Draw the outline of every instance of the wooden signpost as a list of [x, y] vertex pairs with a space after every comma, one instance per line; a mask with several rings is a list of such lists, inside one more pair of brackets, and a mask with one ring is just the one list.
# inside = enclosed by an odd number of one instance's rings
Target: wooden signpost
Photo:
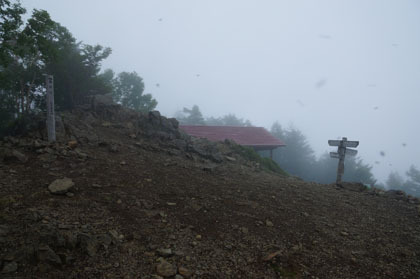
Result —
[[46, 75], [46, 90], [47, 112], [47, 122], [48, 142], [52, 142], [56, 141], [55, 124], [55, 120], [54, 101], [54, 95], [53, 76], [51, 75]]
[[344, 160], [346, 155], [350, 156], [354, 156], [357, 155], [357, 150], [347, 148], [350, 147], [354, 148], [359, 145], [359, 141], [347, 141], [347, 137], [343, 137], [342, 140], [328, 140], [328, 144], [331, 146], [336, 146], [338, 147], [337, 152], [330, 152], [330, 157], [339, 159], [337, 171], [337, 177], [336, 182], [337, 184], [341, 184], [342, 175], [344, 174]]

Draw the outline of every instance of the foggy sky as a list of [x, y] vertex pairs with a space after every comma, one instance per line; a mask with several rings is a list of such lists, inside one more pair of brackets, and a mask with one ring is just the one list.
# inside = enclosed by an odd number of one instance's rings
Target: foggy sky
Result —
[[[77, 39], [89, 44], [99, 44], [110, 47], [114, 50], [103, 66], [117, 71], [136, 71], [144, 80], [146, 86], [145, 93], [151, 93], [159, 103], [157, 109], [167, 116], [172, 116], [183, 108], [197, 104], [205, 116], [217, 117], [230, 113], [250, 120], [254, 125], [269, 128], [277, 120], [285, 127], [293, 125], [305, 134], [318, 155], [326, 151], [336, 151], [328, 147], [327, 140], [345, 136], [350, 140], [360, 140], [359, 153], [364, 162], [373, 165], [373, 174], [383, 181], [392, 169], [404, 174], [411, 164], [420, 167], [420, 135], [418, 122], [420, 118], [420, 1], [396, 0], [309, 0], [305, 1], [255, 0], [154, 0], [144, 1], [76, 0], [68, 1], [46, 0], [23, 0], [22, 4], [30, 10], [35, 8], [48, 10], [53, 19], [69, 29]], [[386, 155], [381, 157], [380, 151], [384, 151]]]

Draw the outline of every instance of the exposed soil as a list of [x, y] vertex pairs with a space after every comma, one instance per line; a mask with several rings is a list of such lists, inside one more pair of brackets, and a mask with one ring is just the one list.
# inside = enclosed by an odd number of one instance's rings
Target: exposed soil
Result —
[[[419, 201], [398, 192], [385, 192], [366, 188], [358, 184], [346, 184], [341, 186], [310, 183], [264, 170], [258, 164], [248, 161], [234, 152], [228, 143], [217, 143], [217, 157], [194, 151], [194, 145], [204, 147], [183, 135], [147, 133], [138, 122], [120, 120], [99, 113], [80, 112], [64, 115], [66, 131], [56, 144], [48, 145], [37, 133], [21, 138], [10, 138], [0, 143], [5, 155], [0, 168], [0, 278], [289, 278], [420, 278], [420, 220]], [[47, 187], [54, 181], [65, 177], [71, 178], [75, 185], [66, 195], [52, 195]], [[152, 121], [145, 116], [138, 121]], [[11, 150], [19, 152], [10, 155]]]

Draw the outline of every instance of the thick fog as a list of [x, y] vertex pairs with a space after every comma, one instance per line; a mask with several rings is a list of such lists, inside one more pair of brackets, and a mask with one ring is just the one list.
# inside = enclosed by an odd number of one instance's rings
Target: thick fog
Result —
[[210, 1], [186, 0], [113, 1], [103, 0], [76, 0], [68, 1], [46, 0], [23, 0], [21, 4], [30, 10], [34, 8], [47, 10], [53, 19], [69, 29], [77, 39], [90, 44], [98, 44], [111, 47], [113, 52], [103, 66], [117, 71], [136, 71], [144, 80], [147, 92], [158, 100], [158, 108], [164, 115], [172, 116], [184, 107], [199, 106], [204, 115], [217, 117], [230, 113], [249, 120], [255, 125], [270, 128], [274, 121], [278, 121], [284, 126], [293, 125], [304, 133], [317, 154], [334, 150], [328, 146], [327, 140], [345, 136], [350, 140], [360, 140], [359, 155], [367, 163], [373, 165], [373, 172], [378, 180], [385, 180], [390, 171], [395, 170], [403, 174], [413, 164], [420, 168], [420, 134], [419, 130], [420, 112], [420, 2], [399, 0], [296, 1], [265, 0], [214, 0]]

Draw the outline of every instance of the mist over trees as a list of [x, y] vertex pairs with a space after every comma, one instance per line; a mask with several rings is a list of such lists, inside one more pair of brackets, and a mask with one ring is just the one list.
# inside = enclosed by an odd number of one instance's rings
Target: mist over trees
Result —
[[76, 105], [86, 102], [86, 96], [100, 94], [113, 94], [123, 106], [142, 111], [154, 109], [157, 103], [150, 94], [143, 94], [144, 84], [140, 77], [135, 73], [122, 73], [115, 78], [111, 69], [101, 73], [101, 64], [112, 52], [110, 48], [97, 45], [90, 45], [77, 42], [68, 29], [53, 21], [47, 11], [35, 9], [27, 21], [22, 20], [26, 12], [19, 2], [14, 2], [7, 0], [0, 0], [0, 7], [0, 136], [7, 134], [12, 126], [34, 114], [45, 111], [45, 74], [50, 74], [54, 76], [54, 90], [56, 110], [73, 109]]
[[307, 140], [300, 130], [292, 127], [288, 129], [282, 129], [281, 125], [277, 121], [272, 125], [271, 134], [286, 143], [286, 147], [277, 148], [273, 152], [273, 160], [279, 164], [283, 169], [289, 173], [300, 177], [305, 180], [311, 180], [312, 176], [308, 171], [313, 169], [316, 163], [314, 152]]
[[[272, 126], [270, 131], [272, 135], [286, 143], [286, 147], [282, 147], [278, 148], [273, 151], [273, 160], [284, 170], [290, 174], [297, 176], [307, 181], [312, 181], [322, 183], [332, 183], [336, 181], [337, 159], [330, 158], [329, 153], [326, 153], [317, 158], [305, 135], [299, 129], [292, 127], [285, 129], [276, 121]], [[251, 121], [236, 117], [233, 113], [218, 118], [210, 117], [204, 118], [198, 106], [194, 105], [191, 109], [185, 107], [182, 113], [177, 113], [176, 118], [184, 125], [245, 126], [252, 126]], [[343, 177], [343, 181], [354, 182], [360, 182], [371, 186], [375, 185], [376, 181], [371, 171], [373, 166], [366, 164], [359, 158], [347, 156], [345, 162], [345, 172]], [[260, 154], [264, 156], [269, 156], [269, 152], [261, 151]]]
[[[112, 54], [111, 48], [98, 45], [90, 45], [77, 41], [68, 29], [52, 19], [46, 10], [35, 10], [24, 20], [26, 11], [18, 1], [0, 0], [0, 138], [10, 132], [10, 128], [20, 121], [31, 118], [34, 114], [45, 113], [45, 74], [50, 74], [54, 76], [55, 105], [57, 110], [72, 109], [79, 104], [86, 102], [87, 97], [98, 94], [110, 94], [116, 102], [123, 106], [137, 111], [146, 112], [156, 108], [157, 100], [150, 94], [144, 94], [145, 85], [143, 79], [135, 72], [123, 72], [116, 74], [110, 69], [102, 71], [102, 62]], [[295, 127], [284, 128], [276, 121], [271, 128], [271, 134], [285, 142], [288, 146], [274, 150], [273, 158], [284, 170], [305, 180], [331, 184], [336, 178], [337, 160], [331, 158], [327, 152], [318, 158], [304, 134]], [[230, 113], [220, 117], [204, 116], [196, 104], [190, 108], [185, 108], [175, 117], [184, 125], [237, 126], [252, 126], [252, 122]], [[391, 172], [384, 186], [389, 189], [402, 190], [412, 195], [420, 196], [420, 170], [412, 165], [403, 177], [396, 172]], [[372, 173], [372, 166], [363, 162], [360, 158], [347, 156], [345, 163], [344, 181], [359, 182], [370, 185], [376, 185], [376, 181]], [[381, 150], [381, 157], [386, 154]]]
[[407, 177], [406, 181], [398, 172], [391, 172], [388, 177], [386, 181], [386, 186], [388, 189], [401, 190], [407, 193], [408, 194], [415, 196], [420, 197], [420, 170], [416, 168], [416, 167], [412, 165], [406, 173]]
[[183, 125], [197, 125], [220, 126], [237, 126], [241, 127], [248, 126], [252, 126], [252, 124], [249, 120], [245, 120], [237, 117], [233, 114], [228, 114], [221, 117], [216, 118], [214, 117], [210, 117], [204, 118], [200, 110], [199, 106], [193, 105], [191, 109], [185, 107], [182, 112], [178, 112], [176, 116], [177, 120]]
[[[271, 134], [286, 143], [286, 147], [277, 148], [273, 152], [273, 160], [277, 162], [281, 167], [289, 173], [297, 176], [307, 181], [312, 181], [320, 183], [332, 183], [336, 181], [337, 160], [330, 157], [329, 153], [325, 153], [318, 158], [314, 155], [314, 152], [303, 133], [295, 127], [291, 127], [287, 129], [283, 129], [279, 123], [275, 122], [271, 129]], [[369, 185], [375, 185], [376, 181], [371, 171], [372, 167], [367, 164], [364, 164], [362, 160], [358, 158], [347, 156], [345, 160], [345, 169], [343, 181], [354, 182], [360, 182]]]

